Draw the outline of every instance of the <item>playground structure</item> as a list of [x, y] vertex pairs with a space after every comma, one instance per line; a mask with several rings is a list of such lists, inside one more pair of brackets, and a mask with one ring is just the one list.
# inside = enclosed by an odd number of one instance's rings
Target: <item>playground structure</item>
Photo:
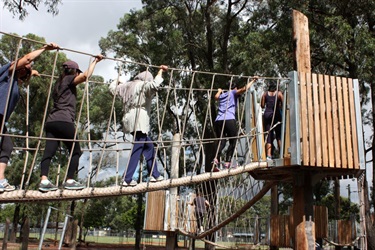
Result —
[[[238, 111], [240, 131], [235, 159], [236, 168], [223, 169], [219, 172], [205, 171], [210, 168], [205, 149], [215, 140], [204, 134], [207, 126], [212, 126], [213, 118], [210, 110], [212, 97], [215, 92], [216, 77], [226, 78], [231, 81], [237, 77], [246, 82], [252, 77], [237, 76], [204, 72], [188, 71], [172, 68], [169, 73], [169, 81], [159, 92], [156, 103], [163, 103], [163, 107], [156, 105], [157, 115], [157, 150], [165, 156], [163, 169], [168, 169], [170, 174], [166, 180], [156, 183], [142, 182], [134, 187], [121, 187], [117, 178], [114, 186], [103, 188], [94, 187], [95, 179], [87, 178], [87, 188], [80, 191], [59, 190], [45, 193], [29, 189], [29, 181], [35, 167], [38, 155], [43, 149], [40, 145], [45, 139], [42, 130], [39, 137], [15, 134], [10, 135], [25, 139], [24, 144], [16, 149], [26, 151], [24, 168], [19, 190], [0, 194], [0, 202], [20, 202], [74, 200], [85, 198], [96, 198], [148, 192], [145, 224], [144, 229], [148, 231], [161, 231], [167, 234], [167, 248], [173, 247], [175, 234], [181, 233], [193, 239], [202, 239], [213, 245], [215, 241], [215, 234], [231, 222], [237, 219], [280, 182], [292, 182], [294, 187], [294, 204], [288, 216], [272, 214], [270, 222], [269, 246], [304, 248], [312, 241], [307, 236], [308, 227], [316, 229], [313, 238], [328, 238], [327, 209], [313, 206], [311, 188], [316, 181], [323, 179], [334, 179], [353, 178], [358, 179], [358, 190], [362, 199], [362, 184], [361, 180], [365, 165], [363, 143], [361, 109], [359, 99], [358, 80], [340, 77], [314, 74], [309, 72], [291, 71], [287, 78], [273, 77], [261, 77], [260, 84], [252, 87], [240, 102]], [[283, 86], [283, 92], [285, 97], [282, 126], [283, 135], [279, 158], [267, 162], [264, 151], [264, 137], [259, 100], [259, 93], [263, 88], [266, 81], [271, 79], [276, 80]], [[192, 187], [193, 185], [202, 190], [215, 209], [208, 213], [204, 232], [197, 232], [196, 221], [193, 210], [189, 204], [192, 198], [189, 193], [178, 193], [177, 187]], [[110, 137], [109, 125], [105, 139], [99, 142], [105, 146], [100, 149], [92, 147], [93, 141], [87, 140], [89, 147], [86, 151], [92, 160], [92, 154], [99, 154], [101, 159], [109, 152], [115, 152], [117, 158], [131, 149], [131, 142], [121, 141]], [[161, 135], [173, 130], [165, 120], [167, 104], [176, 107], [178, 119], [182, 125], [179, 131], [167, 140]], [[211, 80], [211, 87], [207, 89], [195, 88], [196, 82], [200, 75], [209, 76]], [[80, 104], [86, 103], [88, 115], [90, 99], [87, 82]], [[114, 97], [111, 111], [109, 113], [108, 124], [114, 122]], [[184, 92], [184, 101], [191, 105], [179, 106], [180, 92]], [[53, 72], [43, 72], [44, 76], [52, 84]], [[30, 148], [28, 140], [38, 140], [38, 148]], [[204, 121], [197, 120], [197, 111], [204, 115]], [[361, 213], [362, 235], [364, 235], [364, 217]], [[354, 240], [340, 238], [342, 245]], [[106, 148], [106, 144], [114, 144], [117, 148]], [[240, 207], [236, 202], [238, 199], [245, 201]], [[115, 173], [119, 173], [119, 164], [117, 160]], [[126, 64], [131, 62], [108, 58]], [[119, 144], [128, 144], [124, 149], [120, 149]], [[227, 196], [235, 199], [219, 200]], [[46, 93], [47, 103], [51, 93]], [[183, 169], [183, 177], [179, 173], [179, 169]], [[343, 234], [347, 235], [349, 231], [341, 230]], [[142, 65], [148, 68], [155, 67], [151, 65]], [[34, 160], [29, 162], [29, 153]], [[78, 128], [82, 113], [78, 117]], [[119, 75], [124, 70], [120, 66]], [[30, 91], [26, 91], [28, 101]], [[207, 100], [203, 105], [199, 100]], [[92, 172], [92, 162], [88, 172]], [[100, 173], [100, 160], [97, 173]], [[361, 247], [365, 245], [362, 237]], [[74, 50], [64, 49], [70, 53]]]

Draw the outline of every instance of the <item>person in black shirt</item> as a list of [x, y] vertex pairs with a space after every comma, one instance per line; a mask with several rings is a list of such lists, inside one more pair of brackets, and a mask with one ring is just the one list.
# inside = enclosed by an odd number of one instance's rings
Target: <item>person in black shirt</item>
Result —
[[[97, 55], [87, 70], [82, 73], [77, 63], [73, 61], [68, 61], [63, 64], [63, 72], [56, 83], [53, 92], [53, 107], [49, 114], [45, 124], [46, 136], [48, 138], [74, 139], [75, 134], [75, 118], [77, 98], [77, 91], [76, 86], [81, 83], [85, 82], [92, 74], [97, 63], [103, 59], [103, 55]], [[41, 161], [41, 181], [38, 189], [43, 192], [54, 191], [59, 188], [50, 182], [48, 178], [49, 167], [52, 159], [56, 153], [60, 142], [59, 140], [47, 140], [43, 157]], [[79, 163], [79, 159], [82, 153], [79, 142], [67, 141], [62, 141], [68, 149], [70, 153], [73, 149], [72, 157], [68, 168], [67, 179], [63, 186], [65, 189], [74, 190], [79, 190], [84, 188], [85, 186], [74, 180], [74, 176], [78, 168]]]

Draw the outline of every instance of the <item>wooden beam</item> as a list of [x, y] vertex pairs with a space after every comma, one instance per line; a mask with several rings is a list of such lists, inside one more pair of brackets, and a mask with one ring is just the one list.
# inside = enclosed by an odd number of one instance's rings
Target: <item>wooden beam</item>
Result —
[[293, 41], [295, 49], [294, 48], [295, 54], [295, 70], [298, 72], [302, 72], [311, 73], [311, 64], [310, 49], [309, 34], [308, 21], [307, 17], [300, 12], [293, 9]]
[[[317, 88], [316, 83], [312, 85], [311, 72], [311, 66], [309, 34], [308, 21], [307, 17], [300, 12], [293, 9], [293, 40], [295, 61], [294, 66], [301, 78], [306, 79], [306, 82], [301, 81], [301, 85], [306, 84], [307, 109], [302, 111], [307, 111], [307, 120], [308, 124], [315, 124], [315, 127], [310, 127], [303, 131], [306, 135], [306, 131], [309, 136], [308, 142], [305, 140], [302, 141], [303, 145], [309, 147], [309, 156], [307, 156], [306, 148], [304, 148], [304, 160], [303, 164], [306, 165], [315, 166], [317, 163], [321, 165], [321, 159], [316, 159], [315, 152], [322, 150], [319, 148], [315, 148], [315, 141], [320, 142], [320, 132], [316, 139], [316, 128], [319, 132], [319, 129], [314, 122], [314, 112], [317, 122], [319, 119], [319, 109], [313, 109], [313, 98], [315, 97], [314, 102], [318, 102]], [[312, 173], [303, 170], [302, 172], [293, 176], [293, 223], [292, 230], [295, 232], [293, 241], [295, 249], [310, 249], [309, 247], [315, 231], [313, 222], [310, 223], [306, 233], [305, 218], [311, 218], [313, 221], [313, 204], [312, 181]], [[304, 93], [301, 92], [301, 98], [303, 98]]]

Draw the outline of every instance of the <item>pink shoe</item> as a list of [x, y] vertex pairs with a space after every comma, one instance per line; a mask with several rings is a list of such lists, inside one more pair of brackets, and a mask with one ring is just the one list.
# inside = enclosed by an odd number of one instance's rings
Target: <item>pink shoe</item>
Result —
[[231, 167], [231, 163], [230, 162], [226, 162], [223, 164], [226, 169], [229, 169]]
[[220, 172], [220, 169], [219, 168], [215, 166], [213, 169], [213, 172]]

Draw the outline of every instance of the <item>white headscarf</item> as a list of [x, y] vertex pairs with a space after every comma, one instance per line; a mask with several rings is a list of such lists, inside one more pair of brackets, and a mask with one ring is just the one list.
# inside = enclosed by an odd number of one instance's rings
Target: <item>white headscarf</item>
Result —
[[126, 87], [123, 91], [126, 93], [120, 93], [121, 96], [123, 96], [123, 103], [133, 103], [135, 95], [135, 87], [139, 84], [141, 84], [145, 82], [152, 82], [154, 79], [151, 73], [147, 71], [144, 71], [135, 76], [134, 80], [126, 82]]

